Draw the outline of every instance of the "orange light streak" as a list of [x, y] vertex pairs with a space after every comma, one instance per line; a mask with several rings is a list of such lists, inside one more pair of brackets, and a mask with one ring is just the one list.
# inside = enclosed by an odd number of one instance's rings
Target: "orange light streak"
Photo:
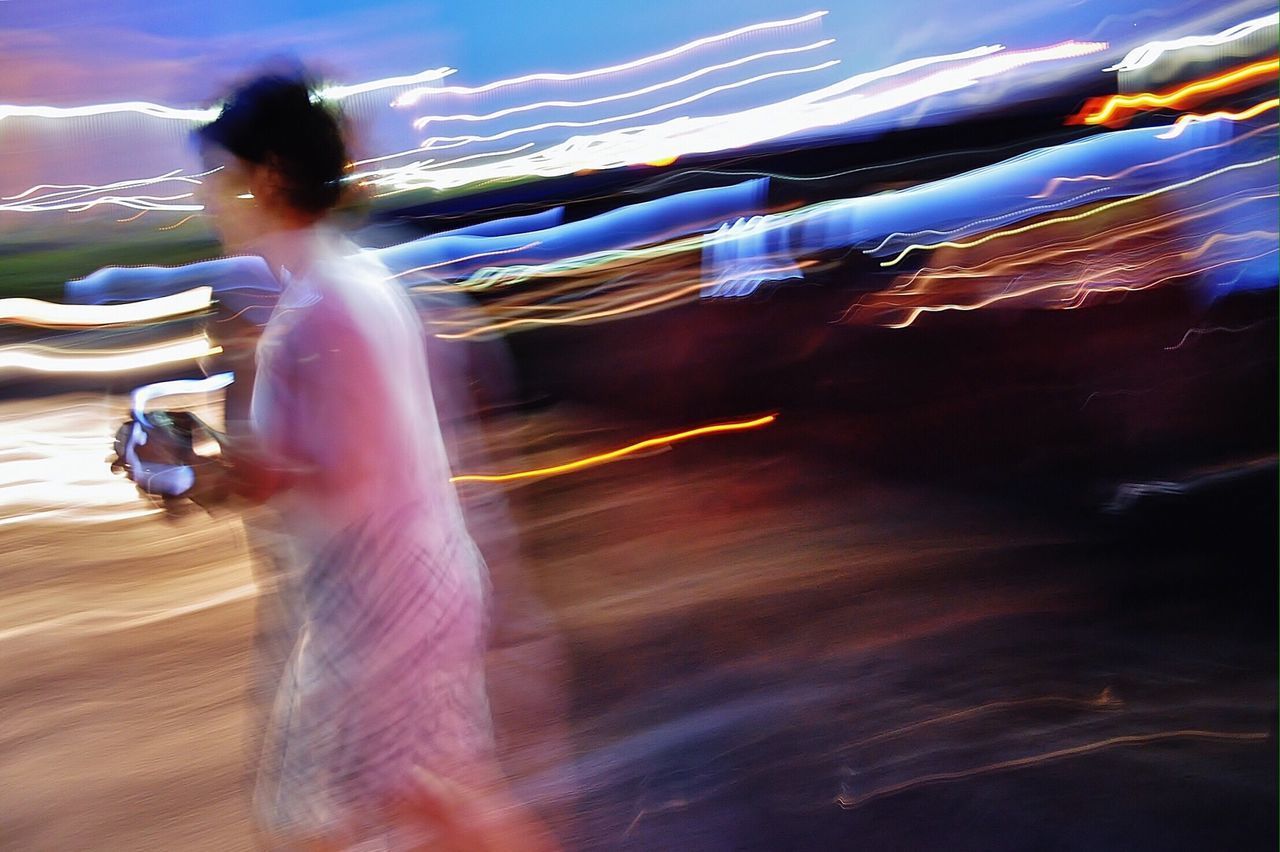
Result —
[[897, 728], [877, 733], [842, 747], [842, 751], [897, 737], [930, 726], [966, 719], [996, 711], [1032, 706], [1061, 706], [1111, 710], [1118, 709], [1123, 705], [1108, 688], [1103, 690], [1099, 695], [1087, 698], [1053, 695], [1011, 700], [996, 701], [935, 716]]
[[190, 214], [177, 222], [166, 226], [161, 226], [156, 229], [158, 231], [166, 231], [175, 229], [186, 223], [196, 217], [196, 214]]
[[650, 438], [622, 448], [558, 465], [503, 474], [465, 474], [452, 477], [451, 482], [502, 482], [558, 475], [609, 462], [648, 449], [667, 445], [706, 435], [755, 429], [769, 425], [777, 419], [777, 414], [770, 414], [752, 420], [728, 422], [701, 427], [677, 433]]
[[1280, 71], [1280, 59], [1271, 59], [1255, 63], [1212, 77], [1193, 82], [1166, 94], [1158, 94], [1146, 92], [1129, 95], [1115, 95], [1107, 98], [1095, 112], [1086, 114], [1080, 119], [1086, 124], [1102, 124], [1111, 119], [1119, 110], [1136, 111], [1146, 108], [1176, 106], [1190, 99], [1217, 91], [1254, 78], [1268, 76]]
[[932, 784], [957, 782], [982, 775], [1015, 770], [1120, 746], [1143, 745], [1178, 739], [1195, 739], [1221, 741], [1254, 742], [1267, 740], [1271, 736], [1266, 732], [1241, 732], [1186, 729], [1145, 734], [1117, 736], [1081, 745], [985, 765], [966, 770], [930, 774], [881, 788], [859, 796], [840, 795], [835, 802], [847, 810], [859, 807], [874, 800]]

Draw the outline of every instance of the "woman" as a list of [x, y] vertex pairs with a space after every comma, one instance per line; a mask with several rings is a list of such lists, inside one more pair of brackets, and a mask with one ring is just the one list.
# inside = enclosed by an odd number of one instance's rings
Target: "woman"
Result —
[[339, 198], [347, 157], [340, 121], [301, 79], [266, 75], [234, 91], [217, 119], [196, 133], [208, 169], [203, 198], [228, 252], [262, 256], [281, 280], [282, 294], [260, 339], [251, 407], [252, 439], [221, 436], [223, 463], [198, 465], [193, 499], [229, 492], [274, 504], [301, 572], [301, 630], [276, 699], [255, 800], [270, 842], [282, 848], [341, 848], [377, 836], [395, 848], [546, 849], [545, 833], [506, 798], [495, 763], [483, 671], [486, 568], [466, 529], [450, 473], [429, 383], [421, 327], [404, 293], [389, 283], [387, 271], [324, 223]]

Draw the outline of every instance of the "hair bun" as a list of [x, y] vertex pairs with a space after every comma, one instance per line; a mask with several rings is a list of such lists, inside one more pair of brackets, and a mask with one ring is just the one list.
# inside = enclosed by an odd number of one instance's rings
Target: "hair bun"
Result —
[[313, 83], [304, 74], [288, 75], [273, 73], [254, 78], [232, 92], [217, 119], [196, 131], [197, 137], [204, 144], [216, 144], [241, 159], [258, 164], [270, 163], [278, 168], [284, 181], [285, 198], [289, 204], [306, 213], [323, 213], [337, 204], [348, 158], [341, 122], [338, 113], [316, 95]]

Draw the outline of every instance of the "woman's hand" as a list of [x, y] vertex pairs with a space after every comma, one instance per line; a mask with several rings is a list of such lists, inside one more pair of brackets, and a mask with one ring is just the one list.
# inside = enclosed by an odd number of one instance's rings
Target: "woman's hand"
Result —
[[132, 417], [118, 428], [114, 443], [116, 456], [112, 463], [112, 471], [123, 472], [148, 498], [158, 498], [166, 508], [172, 511], [188, 500], [207, 509], [226, 500], [231, 490], [226, 464], [218, 457], [201, 456], [194, 451], [195, 437], [203, 431], [218, 440], [218, 435], [188, 412], [150, 412], [142, 418]]

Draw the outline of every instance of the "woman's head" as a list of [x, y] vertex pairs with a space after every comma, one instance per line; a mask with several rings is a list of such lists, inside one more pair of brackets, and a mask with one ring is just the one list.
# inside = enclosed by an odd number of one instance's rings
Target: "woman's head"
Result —
[[340, 116], [320, 100], [309, 82], [299, 77], [263, 75], [232, 91], [217, 119], [196, 131], [196, 138], [207, 168], [218, 168], [206, 181], [205, 203], [229, 249], [246, 248], [255, 237], [273, 231], [315, 223], [337, 204], [342, 192], [341, 180], [348, 167], [348, 154]]

